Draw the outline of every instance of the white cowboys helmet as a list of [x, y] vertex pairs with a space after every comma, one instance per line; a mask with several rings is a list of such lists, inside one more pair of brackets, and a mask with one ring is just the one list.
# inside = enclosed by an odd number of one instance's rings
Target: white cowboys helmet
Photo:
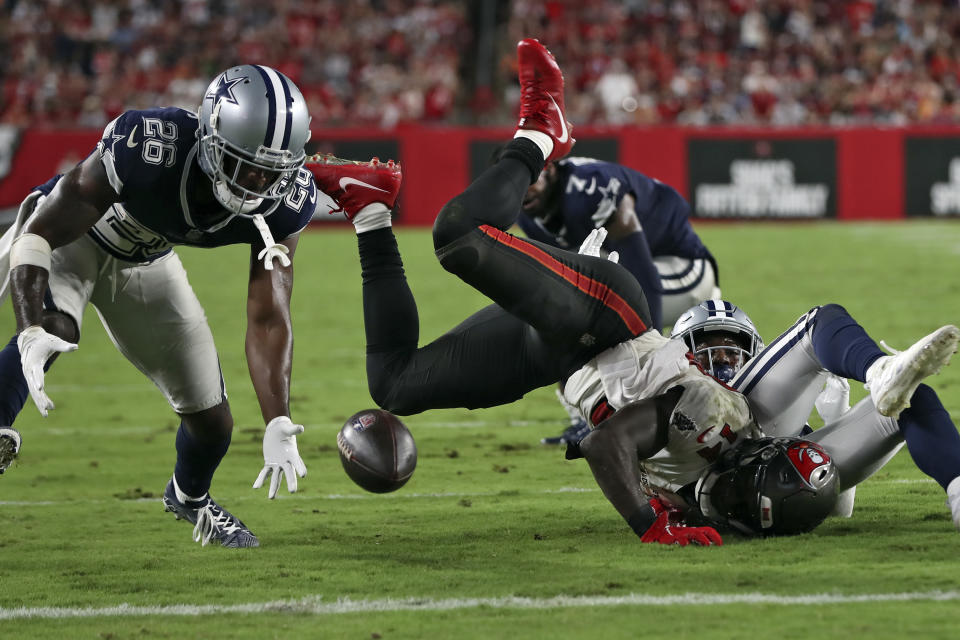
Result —
[[263, 216], [272, 212], [293, 187], [298, 172], [306, 158], [304, 147], [310, 137], [310, 118], [303, 95], [291, 80], [272, 68], [259, 65], [243, 65], [230, 68], [217, 76], [208, 87], [198, 111], [199, 165], [212, 180], [214, 194], [218, 202], [232, 214], [251, 218], [255, 212]]
[[[764, 346], [762, 339], [751, 320], [741, 309], [729, 302], [721, 300], [707, 300], [687, 310], [676, 322], [671, 332], [671, 338], [683, 340], [690, 351], [711, 375], [724, 382], [729, 382], [744, 364], [762, 350]], [[713, 346], [703, 346], [704, 341], [712, 334], [731, 338], [736, 344], [728, 344]], [[732, 360], [725, 356], [732, 352], [738, 356]]]

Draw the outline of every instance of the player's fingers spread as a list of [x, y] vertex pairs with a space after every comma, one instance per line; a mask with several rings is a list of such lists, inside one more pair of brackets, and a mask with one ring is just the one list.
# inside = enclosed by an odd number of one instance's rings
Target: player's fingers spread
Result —
[[293, 459], [293, 464], [297, 474], [300, 477], [305, 477], [307, 474], [307, 469], [302, 459], [298, 455]]
[[252, 488], [257, 489], [261, 488], [265, 479], [268, 474], [270, 470], [270, 466], [264, 466], [260, 472], [254, 483]]
[[298, 486], [297, 477], [290, 462], [287, 462], [283, 467], [283, 472], [286, 478], [288, 491], [291, 493], [296, 493]]
[[273, 465], [273, 473], [271, 477], [270, 488], [269, 487], [268, 498], [270, 499], [274, 499], [278, 491], [280, 482], [280, 478], [282, 473], [282, 469], [278, 465]]

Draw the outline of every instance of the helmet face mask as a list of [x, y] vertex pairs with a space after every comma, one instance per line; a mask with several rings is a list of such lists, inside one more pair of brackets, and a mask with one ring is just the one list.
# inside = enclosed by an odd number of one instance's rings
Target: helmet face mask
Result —
[[708, 300], [688, 309], [676, 322], [671, 332], [671, 338], [683, 340], [689, 350], [708, 373], [724, 383], [729, 383], [743, 365], [763, 349], [764, 344], [752, 321], [743, 311], [731, 303], [720, 300]]
[[839, 483], [838, 473], [832, 459], [820, 445], [800, 438], [764, 438], [747, 441], [726, 453], [698, 481], [695, 492], [697, 502], [703, 515], [714, 522], [726, 525], [748, 536], [792, 535], [809, 531], [821, 523], [835, 505]]
[[223, 71], [209, 86], [198, 111], [199, 165], [211, 179], [216, 200], [233, 215], [249, 217], [255, 213], [266, 215], [273, 211], [293, 187], [298, 173], [306, 158], [304, 147], [310, 136], [309, 117], [304, 99], [292, 81], [273, 69], [257, 65], [244, 65]]

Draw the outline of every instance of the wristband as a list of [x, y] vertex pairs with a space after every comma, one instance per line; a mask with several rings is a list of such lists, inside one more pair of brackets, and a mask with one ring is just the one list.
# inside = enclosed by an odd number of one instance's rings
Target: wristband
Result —
[[52, 250], [47, 240], [37, 234], [29, 233], [24, 233], [13, 241], [10, 251], [10, 269], [23, 265], [33, 265], [50, 271]]

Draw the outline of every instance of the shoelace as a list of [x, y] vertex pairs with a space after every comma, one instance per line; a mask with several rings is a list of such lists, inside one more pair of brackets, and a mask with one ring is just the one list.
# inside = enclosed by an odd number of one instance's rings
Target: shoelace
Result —
[[240, 530], [240, 526], [236, 522], [229, 514], [210, 503], [200, 508], [197, 513], [197, 521], [193, 533], [193, 540], [200, 543], [205, 547], [217, 532], [222, 532], [228, 534]]
[[893, 348], [886, 344], [884, 340], [881, 339], [878, 344], [891, 355], [899, 355], [902, 351]]

